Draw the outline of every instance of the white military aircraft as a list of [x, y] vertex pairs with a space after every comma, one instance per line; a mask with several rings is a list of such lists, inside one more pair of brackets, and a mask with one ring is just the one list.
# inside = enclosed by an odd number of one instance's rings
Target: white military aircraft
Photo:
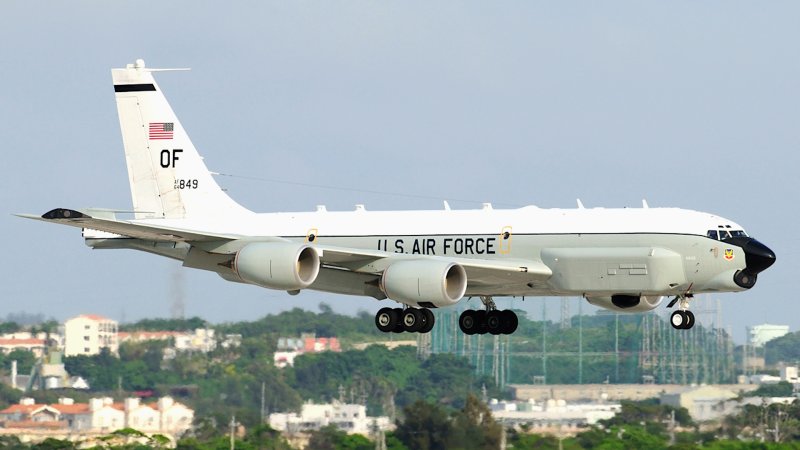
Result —
[[183, 266], [215, 272], [227, 280], [296, 293], [303, 289], [395, 300], [404, 308], [382, 308], [375, 316], [376, 327], [385, 332], [430, 332], [435, 322], [429, 308], [452, 306], [465, 297], [481, 297], [485, 310], [465, 310], [458, 322], [463, 333], [511, 333], [517, 328], [517, 316], [511, 310], [497, 310], [493, 296], [583, 296], [589, 303], [621, 313], [654, 310], [666, 296], [674, 297], [667, 307], [680, 306], [670, 317], [675, 329], [690, 329], [696, 320], [688, 308], [694, 293], [745, 291], [755, 286], [757, 275], [775, 262], [775, 254], [730, 220], [707, 213], [674, 208], [611, 208], [541, 209], [534, 206], [498, 211], [488, 204], [477, 210], [420, 211], [369, 211], [359, 204], [354, 211], [336, 212], [319, 207], [313, 212], [256, 214], [234, 202], [217, 184], [152, 76], [158, 69], [147, 69], [141, 59], [123, 69], [111, 70], [133, 201], [132, 219], [124, 220], [116, 216], [124, 211], [56, 208], [42, 215], [20, 215], [24, 217], [82, 228], [87, 245], [97, 249], [135, 249], [183, 261]]

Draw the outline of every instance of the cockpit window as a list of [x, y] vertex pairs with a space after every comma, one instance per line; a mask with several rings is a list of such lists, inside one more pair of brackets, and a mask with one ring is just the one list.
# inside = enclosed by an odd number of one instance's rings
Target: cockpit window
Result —
[[747, 234], [742, 230], [736, 230], [723, 228], [718, 230], [707, 230], [707, 237], [716, 240], [724, 240], [733, 237], [747, 237]]

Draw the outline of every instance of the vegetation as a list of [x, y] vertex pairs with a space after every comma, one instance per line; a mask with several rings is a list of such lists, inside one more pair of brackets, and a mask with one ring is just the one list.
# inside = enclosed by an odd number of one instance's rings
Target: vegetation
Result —
[[[387, 415], [396, 419], [397, 430], [385, 436], [388, 449], [497, 448], [504, 432], [475, 394], [485, 388], [491, 398], [504, 396], [490, 377], [479, 375], [467, 358], [451, 354], [434, 354], [421, 360], [413, 347], [388, 348], [377, 345], [353, 351], [351, 343], [392, 338], [375, 330], [372, 314], [362, 313], [355, 317], [337, 314], [323, 303], [318, 313], [295, 309], [254, 321], [213, 326], [219, 336], [234, 333], [242, 335], [241, 345], [200, 353], [181, 352], [165, 360], [164, 356], [169, 340], [121, 344], [118, 357], [105, 350], [98, 355], [63, 358], [68, 372], [87, 378], [93, 392], [66, 394], [84, 402], [89, 396], [171, 395], [196, 410], [194, 429], [178, 442], [178, 449], [204, 449], [228, 448], [231, 415], [242, 425], [235, 438], [237, 449], [292, 448], [285, 438], [261, 422], [262, 413], [297, 410], [304, 400], [323, 402], [342, 396], [348, 401], [366, 403], [370, 415]], [[506, 443], [516, 449], [579, 448], [678, 448], [682, 449], [799, 448], [796, 444], [786, 444], [800, 439], [800, 405], [747, 406], [739, 415], [728, 418], [718, 430], [701, 432], [685, 410], [648, 402], [624, 402], [619, 415], [571, 438], [534, 435], [521, 430], [507, 430]], [[635, 355], [641, 343], [640, 321], [634, 317], [586, 316], [572, 320], [583, 322], [583, 351], [600, 353], [614, 347], [615, 328], [619, 327], [620, 366], [632, 370], [618, 370], [613, 357], [584, 358], [582, 382], [640, 382]], [[570, 352], [578, 348], [578, 328], [562, 330], [554, 324], [530, 321], [521, 314], [519, 331], [513, 339], [514, 352], [535, 354], [543, 349], [542, 334], [546, 327], [548, 352]], [[294, 367], [278, 369], [271, 363], [279, 337], [292, 337], [311, 332], [320, 337], [339, 337], [345, 351], [304, 354], [295, 359]], [[330, 426], [310, 434], [310, 448], [350, 449], [375, 448], [367, 437], [346, 434]], [[136, 429], [109, 435], [102, 448], [157, 448], [165, 444], [156, 436], [136, 435]], [[127, 330], [189, 330], [209, 326], [200, 318], [180, 320], [149, 319], [122, 327]], [[555, 355], [548, 357], [548, 383], [577, 383], [575, 360]], [[52, 439], [29, 447], [12, 437], [2, 437], [2, 448], [75, 448], [72, 443]], [[29, 371], [35, 361], [26, 351], [0, 356], [0, 366], [6, 374], [12, 359], [17, 359], [20, 373]], [[514, 371], [523, 383], [542, 368], [539, 358], [515, 360]], [[791, 394], [791, 385], [784, 383], [762, 387], [755, 395], [780, 396]], [[791, 334], [771, 347], [782, 361], [791, 356]], [[0, 387], [0, 407], [18, 402], [19, 392]], [[63, 391], [34, 392], [37, 402], [54, 403]], [[19, 331], [19, 325], [4, 323], [0, 329]], [[37, 328], [47, 332], [53, 324], [44, 322]], [[265, 411], [260, 410], [263, 385]], [[669, 423], [674, 414], [675, 430]], [[762, 439], [778, 444], [761, 443]]]
[[769, 341], [765, 344], [764, 349], [765, 362], [769, 365], [774, 365], [782, 362], [791, 365], [798, 365], [800, 362], [800, 332], [794, 332]]

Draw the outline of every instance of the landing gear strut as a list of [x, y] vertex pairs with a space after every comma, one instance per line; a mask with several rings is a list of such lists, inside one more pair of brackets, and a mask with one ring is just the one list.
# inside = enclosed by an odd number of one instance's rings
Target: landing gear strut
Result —
[[405, 331], [412, 332], [427, 333], [431, 331], [435, 323], [435, 318], [432, 312], [426, 308], [409, 308], [404, 309], [402, 308], [381, 308], [375, 316], [375, 323], [377, 328], [383, 332], [388, 332], [401, 333]]
[[689, 301], [693, 298], [692, 294], [686, 294], [684, 295], [679, 295], [669, 303], [667, 307], [671, 308], [676, 302], [680, 302], [679, 309], [673, 312], [670, 317], [670, 322], [673, 328], [678, 329], [689, 329], [693, 327], [695, 323], [695, 317], [693, 313], [688, 310], [689, 306]]
[[462, 332], [468, 335], [489, 333], [494, 335], [505, 334], [511, 334], [517, 329], [518, 323], [518, 317], [512, 310], [498, 310], [491, 296], [480, 296], [481, 300], [484, 304], [485, 310], [465, 310], [461, 315], [459, 319], [459, 326]]

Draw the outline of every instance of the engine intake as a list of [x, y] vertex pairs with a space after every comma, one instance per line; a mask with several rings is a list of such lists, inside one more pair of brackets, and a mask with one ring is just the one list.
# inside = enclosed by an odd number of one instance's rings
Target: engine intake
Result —
[[619, 294], [606, 297], [585, 296], [586, 300], [591, 304], [606, 309], [618, 312], [644, 312], [652, 310], [659, 306], [664, 297], [660, 296], [645, 296], [622, 294]]
[[245, 245], [236, 255], [233, 264], [233, 269], [237, 276], [244, 282], [272, 289], [289, 290], [296, 290], [306, 288], [314, 282], [319, 272], [320, 265], [319, 256], [316, 250], [308, 245], [286, 242], [258, 242]]
[[467, 284], [467, 276], [463, 267], [455, 263], [443, 261], [421, 260], [396, 261], [384, 271], [380, 281], [380, 288], [388, 298], [413, 306], [434, 307], [449, 306], [459, 301], [465, 293]]

